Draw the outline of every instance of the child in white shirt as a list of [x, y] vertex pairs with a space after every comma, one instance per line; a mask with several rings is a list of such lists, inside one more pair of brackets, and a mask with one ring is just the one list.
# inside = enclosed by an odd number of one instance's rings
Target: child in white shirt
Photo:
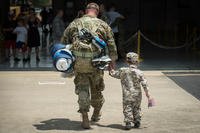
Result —
[[[24, 20], [20, 19], [18, 22], [18, 26], [14, 29], [13, 33], [17, 34], [16, 44], [17, 54], [21, 51], [19, 50], [22, 50], [23, 60], [24, 61], [26, 61], [25, 57], [25, 53], [26, 51], [25, 47], [27, 40], [27, 34], [28, 32], [26, 26], [25, 28]], [[20, 59], [16, 57], [14, 60], [16, 61], [20, 61]]]

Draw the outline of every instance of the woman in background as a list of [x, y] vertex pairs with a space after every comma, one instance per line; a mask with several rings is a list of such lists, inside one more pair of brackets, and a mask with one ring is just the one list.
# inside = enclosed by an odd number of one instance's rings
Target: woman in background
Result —
[[36, 61], [40, 61], [39, 54], [40, 38], [39, 30], [38, 29], [39, 19], [37, 18], [35, 13], [32, 13], [29, 18], [28, 25], [29, 25], [28, 34], [28, 56], [27, 61], [30, 61], [31, 57], [32, 48], [35, 48], [36, 56]]

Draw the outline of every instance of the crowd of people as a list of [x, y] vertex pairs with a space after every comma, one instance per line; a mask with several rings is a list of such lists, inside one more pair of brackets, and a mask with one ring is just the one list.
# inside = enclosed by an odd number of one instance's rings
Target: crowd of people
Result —
[[[68, 25], [64, 21], [64, 11], [61, 9], [57, 10], [55, 15], [54, 16], [52, 8], [49, 8], [48, 10], [44, 7], [40, 13], [39, 15], [36, 13], [34, 8], [30, 8], [28, 12], [22, 12], [17, 16], [15, 16], [12, 12], [8, 14], [8, 20], [3, 26], [2, 31], [5, 38], [4, 45], [6, 53], [6, 61], [9, 61], [12, 54], [14, 61], [19, 62], [17, 61], [23, 60], [24, 62], [32, 60], [31, 59], [31, 53], [33, 48], [35, 49], [36, 57], [36, 61], [40, 61], [39, 52], [39, 48], [41, 44], [41, 39], [40, 35], [39, 28], [40, 27], [45, 35], [50, 35], [51, 44], [52, 43], [59, 43], [65, 29]], [[113, 3], [108, 9], [104, 4], [100, 4], [100, 12], [98, 17], [104, 21], [109, 25], [110, 25], [113, 31], [116, 44], [118, 49], [118, 44], [119, 32], [117, 24], [119, 19], [124, 19], [124, 16], [117, 12], [116, 9], [115, 5]], [[81, 17], [85, 14], [84, 10], [79, 10], [75, 19]], [[121, 56], [118, 50], [118, 55], [120, 59], [121, 57]], [[20, 59], [21, 55], [19, 54], [22, 54], [22, 59]]]
[[[39, 52], [39, 46], [41, 45], [39, 28], [40, 26], [45, 27], [44, 24], [46, 24], [50, 23], [50, 19], [49, 17], [47, 22], [42, 22], [47, 20], [46, 19], [45, 17], [44, 20], [39, 17], [34, 8], [30, 8], [29, 11], [23, 12], [22, 12], [17, 16], [11, 11], [9, 12], [7, 21], [3, 24], [2, 31], [3, 34], [5, 38], [4, 39], [4, 43], [5, 51], [6, 61], [9, 61], [12, 54], [15, 62], [20, 62], [18, 61], [23, 60], [23, 62], [26, 62], [31, 60], [31, 53], [33, 48], [35, 48], [36, 57], [36, 61], [40, 61]], [[49, 15], [45, 15], [51, 17], [52, 12], [48, 12]], [[22, 59], [20, 59], [21, 55], [19, 54], [22, 54]], [[46, 27], [45, 29], [42, 30], [46, 30]]]

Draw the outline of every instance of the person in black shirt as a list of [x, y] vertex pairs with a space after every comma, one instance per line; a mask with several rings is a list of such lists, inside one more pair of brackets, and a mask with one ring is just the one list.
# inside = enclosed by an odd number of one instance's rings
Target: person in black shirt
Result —
[[29, 27], [28, 32], [28, 56], [27, 60], [30, 61], [30, 57], [31, 53], [33, 47], [35, 47], [36, 55], [36, 61], [40, 61], [39, 54], [40, 38], [40, 36], [38, 28], [39, 20], [34, 13], [30, 15], [28, 23]]
[[43, 6], [43, 9], [40, 14], [42, 18], [42, 23], [41, 21], [42, 25], [42, 29], [43, 31], [47, 30], [46, 25], [47, 27], [48, 17], [48, 13], [45, 6], [44, 8]]
[[5, 37], [5, 42], [4, 40], [6, 55], [6, 60], [9, 60], [10, 58], [11, 53], [10, 52], [10, 48], [12, 48], [12, 53], [15, 60], [16, 50], [16, 36], [13, 32], [13, 30], [14, 30], [16, 26], [16, 22], [10, 14], [8, 17], [8, 21], [4, 24], [3, 29], [3, 33]]

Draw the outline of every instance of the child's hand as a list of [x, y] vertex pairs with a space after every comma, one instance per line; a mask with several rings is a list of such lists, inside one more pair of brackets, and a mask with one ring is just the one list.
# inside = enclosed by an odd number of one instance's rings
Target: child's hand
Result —
[[146, 92], [145, 90], [145, 94], [148, 99], [150, 99], [150, 96], [147, 90]]
[[111, 62], [109, 65], [108, 69], [109, 71], [115, 68], [115, 62]]
[[114, 70], [115, 69], [110, 69], [109, 71], [109, 75], [113, 75], [112, 74]]
[[154, 99], [149, 97], [148, 100], [148, 107], [152, 107], [155, 106], [155, 100]]

